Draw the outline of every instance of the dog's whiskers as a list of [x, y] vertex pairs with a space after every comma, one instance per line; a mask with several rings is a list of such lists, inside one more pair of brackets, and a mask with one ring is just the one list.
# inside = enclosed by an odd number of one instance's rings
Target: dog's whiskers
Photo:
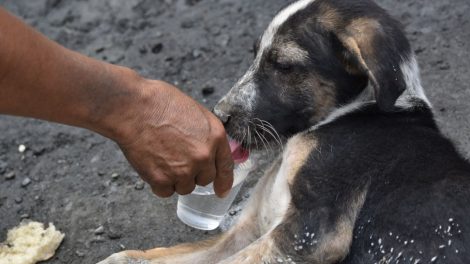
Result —
[[[269, 143], [264, 136], [260, 133], [258, 131], [257, 127], [259, 127], [259, 125], [251, 121], [249, 121], [249, 123], [254, 125], [255, 139], [256, 140], [257, 136], [261, 142], [266, 150], [270, 151], [274, 153], [274, 152], [271, 147]], [[258, 149], [258, 146], [257, 147]]]
[[260, 138], [263, 142], [263, 143], [266, 142], [266, 144], [264, 144], [266, 149], [268, 149], [274, 156], [275, 152], [275, 151], [271, 144], [262, 133], [258, 133], [258, 134]]
[[258, 126], [265, 132], [269, 134], [277, 143], [282, 150], [283, 148], [283, 146], [282, 141], [280, 136], [272, 124], [271, 124], [267, 121], [257, 118], [255, 118], [253, 119], [259, 122], [259, 124]]

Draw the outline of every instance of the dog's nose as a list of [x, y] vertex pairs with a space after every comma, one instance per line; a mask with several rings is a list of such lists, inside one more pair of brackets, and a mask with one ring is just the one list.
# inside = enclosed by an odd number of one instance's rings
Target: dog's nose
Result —
[[225, 126], [229, 121], [230, 120], [229, 107], [227, 103], [223, 102], [220, 102], [214, 107], [213, 112], [221, 121]]
[[229, 121], [230, 117], [230, 115], [224, 112], [220, 111], [215, 108], [214, 107], [213, 112], [217, 117], [218, 117], [225, 126]]

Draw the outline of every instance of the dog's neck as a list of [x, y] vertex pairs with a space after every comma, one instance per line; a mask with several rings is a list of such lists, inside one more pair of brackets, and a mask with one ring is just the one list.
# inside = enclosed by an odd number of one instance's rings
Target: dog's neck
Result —
[[[422, 102], [432, 110], [432, 105], [428, 99], [421, 84], [420, 73], [416, 59], [414, 54], [413, 56], [401, 65], [401, 69], [404, 75], [406, 84], [406, 89], [394, 105], [401, 108], [410, 108], [416, 105], [416, 102]], [[363, 92], [350, 102], [342, 106], [336, 108], [323, 120], [312, 127], [311, 130], [314, 130], [322, 126], [332, 122], [340, 117], [357, 110], [367, 105], [375, 103], [375, 99], [373, 89], [369, 86], [365, 88]]]

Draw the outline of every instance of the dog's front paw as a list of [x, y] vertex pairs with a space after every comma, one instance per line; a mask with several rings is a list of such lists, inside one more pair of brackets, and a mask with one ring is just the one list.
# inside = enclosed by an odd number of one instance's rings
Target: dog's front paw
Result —
[[147, 260], [139, 259], [132, 258], [128, 256], [125, 252], [119, 252], [121, 253], [116, 253], [112, 255], [104, 260], [96, 264], [149, 264], [151, 263]]

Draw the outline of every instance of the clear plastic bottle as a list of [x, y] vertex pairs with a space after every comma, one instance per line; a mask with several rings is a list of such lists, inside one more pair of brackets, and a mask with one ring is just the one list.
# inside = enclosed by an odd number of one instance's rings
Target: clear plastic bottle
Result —
[[234, 180], [233, 187], [228, 196], [222, 199], [217, 197], [214, 192], [212, 184], [204, 187], [200, 186], [196, 186], [195, 190], [190, 195], [180, 195], [178, 199], [177, 208], [177, 214], [180, 220], [186, 224], [192, 227], [203, 230], [213, 230], [217, 228], [232, 204], [241, 187], [244, 180], [247, 176], [249, 172], [253, 170], [254, 166], [254, 162], [251, 158], [241, 164], [236, 164], [234, 170]]

